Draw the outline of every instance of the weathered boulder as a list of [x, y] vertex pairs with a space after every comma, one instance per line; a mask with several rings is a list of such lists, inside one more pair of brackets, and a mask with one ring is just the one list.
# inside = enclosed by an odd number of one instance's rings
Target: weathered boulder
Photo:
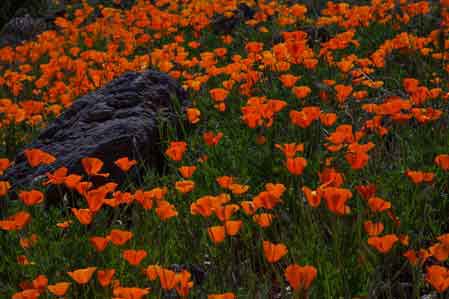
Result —
[[[45, 174], [63, 166], [67, 167], [70, 173], [84, 174], [80, 160], [84, 157], [95, 157], [100, 159], [105, 163], [102, 172], [110, 172], [109, 180], [119, 182], [123, 180], [126, 175], [113, 163], [117, 159], [124, 156], [137, 160], [160, 169], [164, 160], [159, 138], [159, 131], [160, 119], [165, 119], [172, 127], [176, 127], [179, 114], [183, 112], [188, 103], [186, 93], [174, 79], [167, 75], [153, 70], [149, 70], [141, 73], [130, 72], [119, 77], [100, 89], [77, 99], [68, 110], [63, 113], [52, 123], [30, 144], [26, 148], [37, 148], [55, 156], [57, 160], [51, 165], [43, 165], [33, 168], [29, 166], [23, 150], [17, 156], [13, 165], [5, 174], [4, 179], [8, 179], [15, 188], [29, 188], [40, 185], [42, 181], [46, 178]], [[98, 183], [103, 183], [100, 177], [96, 178]]]
[[7, 46], [16, 46], [24, 41], [31, 40], [39, 34], [45, 31], [49, 28], [48, 24], [45, 19], [41, 18], [35, 18], [26, 13], [26, 15], [14, 18], [4, 25], [0, 32], [0, 47]]

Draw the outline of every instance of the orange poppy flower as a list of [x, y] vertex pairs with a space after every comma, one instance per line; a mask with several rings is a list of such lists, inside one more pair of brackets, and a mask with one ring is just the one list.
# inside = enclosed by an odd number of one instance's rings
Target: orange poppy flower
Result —
[[48, 284], [48, 278], [44, 275], [38, 275], [32, 282], [32, 286], [34, 289], [38, 289], [41, 290], [46, 288]]
[[48, 165], [54, 163], [56, 160], [56, 158], [50, 154], [38, 149], [25, 149], [24, 153], [30, 166], [32, 167], [36, 167], [42, 164]]
[[157, 279], [158, 277], [158, 273], [162, 268], [160, 266], [156, 265], [150, 265], [146, 268], [145, 273], [146, 275], [149, 280], [153, 281]]
[[351, 94], [353, 90], [352, 86], [348, 86], [339, 84], [337, 85], [335, 85], [334, 88], [336, 92], [336, 98], [339, 103], [342, 103], [346, 101], [347, 99]]
[[98, 268], [94, 267], [90, 267], [86, 268], [80, 269], [70, 272], [67, 272], [68, 275], [79, 284], [87, 284], [90, 280], [93, 274], [96, 270]]
[[427, 251], [429, 250], [422, 249], [417, 252], [411, 249], [409, 249], [402, 255], [408, 259], [408, 261], [414, 266], [421, 265], [432, 255]]
[[233, 236], [235, 236], [240, 230], [242, 226], [243, 222], [244, 221], [238, 220], [229, 220], [224, 223], [224, 224], [226, 235]]
[[445, 267], [437, 265], [432, 265], [427, 268], [426, 276], [426, 280], [437, 292], [442, 293], [446, 291], [448, 289], [449, 285], [449, 270]]
[[325, 199], [328, 209], [338, 215], [344, 215], [349, 214], [351, 210], [349, 206], [346, 205], [346, 203], [352, 196], [352, 192], [348, 189], [332, 187], [328, 187], [323, 189], [322, 196]]
[[270, 226], [271, 226], [274, 217], [272, 214], [268, 213], [262, 213], [253, 216], [253, 221], [257, 223], [261, 228], [266, 228]]
[[0, 161], [0, 175], [3, 175], [4, 171], [10, 167], [11, 163], [7, 158], [1, 158]]
[[27, 206], [31, 206], [42, 203], [44, 199], [44, 194], [41, 192], [37, 190], [32, 190], [30, 191], [21, 191], [19, 194], [19, 199]]
[[9, 190], [11, 187], [10, 183], [7, 181], [0, 181], [0, 197], [5, 195], [8, 194]]
[[213, 210], [218, 218], [219, 218], [219, 220], [223, 222], [230, 219], [234, 213], [238, 211], [241, 208], [236, 204], [227, 204], [229, 205], [221, 206], [214, 207]]
[[97, 251], [100, 252], [104, 251], [107, 246], [109, 242], [109, 240], [108, 239], [103, 237], [94, 236], [89, 239], [90, 243], [94, 246]]
[[200, 120], [201, 113], [199, 109], [195, 108], [188, 108], [187, 110], [186, 108], [186, 113], [188, 121], [192, 124], [195, 124], [199, 122]]
[[276, 244], [272, 243], [268, 241], [263, 241], [263, 246], [264, 254], [266, 258], [269, 263], [275, 263], [281, 259], [282, 257], [286, 255], [288, 251], [287, 247], [283, 244], [282, 243]]
[[181, 161], [184, 154], [187, 149], [187, 143], [182, 141], [173, 141], [175, 142], [170, 142], [170, 146], [169, 147], [165, 152], [165, 153], [171, 160], [176, 161]]
[[303, 152], [304, 150], [304, 145], [303, 143], [299, 144], [293, 143], [288, 143], [290, 144], [285, 144], [279, 145], [281, 144], [275, 144], [275, 147], [281, 150], [284, 154], [287, 159], [290, 158], [294, 158], [297, 152]]
[[434, 160], [435, 164], [445, 171], [448, 171], [449, 169], [449, 154], [439, 154], [441, 155], [437, 155]]
[[193, 190], [195, 186], [195, 182], [190, 180], [185, 180], [181, 181], [177, 181], [175, 184], [175, 189], [184, 194], [193, 191]]
[[140, 299], [149, 294], [150, 290], [150, 288], [145, 288], [129, 287], [127, 288], [123, 287], [113, 288], [113, 295], [118, 298], [125, 299]]
[[373, 247], [377, 249], [379, 252], [384, 253], [388, 253], [399, 239], [398, 238], [395, 234], [389, 234], [381, 237], [375, 236], [368, 238], [368, 244]]
[[321, 113], [319, 117], [321, 123], [325, 126], [331, 126], [335, 123], [337, 119], [337, 115], [334, 113]]
[[220, 88], [214, 88], [209, 91], [209, 93], [214, 101], [217, 102], [223, 102], [226, 98], [229, 92], [227, 90]]
[[129, 158], [127, 157], [123, 157], [118, 159], [113, 163], [117, 166], [124, 172], [128, 172], [131, 168], [133, 166], [137, 164], [137, 161], [135, 160], [129, 160]]
[[73, 222], [70, 220], [67, 221], [59, 222], [55, 225], [58, 227], [64, 229], [68, 228]]
[[49, 291], [51, 293], [56, 296], [60, 297], [64, 296], [67, 292], [71, 284], [72, 283], [66, 282], [60, 282], [53, 285], [48, 285], [47, 288]]
[[40, 295], [41, 294], [39, 290], [35, 289], [28, 289], [23, 291], [15, 293], [11, 298], [14, 299], [37, 299]]
[[22, 211], [19, 212], [9, 217], [4, 220], [0, 220], [0, 229], [9, 231], [14, 230], [20, 230], [27, 224], [28, 224], [31, 219], [31, 215], [28, 212]]
[[292, 90], [295, 95], [296, 98], [298, 99], [302, 99], [308, 96], [311, 92], [311, 91], [310, 87], [306, 86], [301, 86], [297, 87], [294, 87]]
[[183, 167], [179, 167], [178, 170], [183, 178], [187, 179], [188, 178], [192, 177], [193, 173], [196, 171], [197, 167], [195, 166], [181, 166]]
[[213, 132], [209, 131], [204, 133], [203, 134], [203, 139], [205, 143], [209, 146], [216, 146], [223, 136], [223, 134], [224, 133], [220, 132], [215, 135]]
[[368, 204], [372, 212], [382, 212], [387, 210], [391, 208], [391, 204], [390, 202], [378, 197], [372, 197], [368, 199]]
[[79, 221], [81, 224], [86, 225], [90, 224], [92, 222], [93, 218], [93, 212], [89, 209], [83, 209], [71, 208], [71, 210], [72, 212]]
[[315, 208], [319, 206], [321, 201], [321, 192], [318, 190], [313, 190], [305, 186], [301, 188], [305, 196], [307, 201], [311, 207]]
[[255, 209], [262, 207], [269, 210], [274, 209], [277, 204], [282, 203], [282, 201], [280, 197], [276, 196], [272, 193], [266, 191], [262, 191], [258, 195], [254, 197], [252, 201]]
[[376, 190], [376, 185], [374, 184], [370, 184], [366, 185], [360, 185], [356, 186], [356, 189], [361, 196], [366, 200], [367, 200], [370, 198], [375, 196]]
[[167, 201], [163, 200], [159, 201], [158, 202], [158, 206], [155, 211], [160, 220], [164, 221], [169, 219], [178, 215], [178, 213], [175, 208], [175, 206], [171, 204]]
[[177, 282], [176, 272], [173, 271], [168, 269], [158, 268], [156, 269], [161, 285], [161, 287], [166, 290], [168, 290], [172, 289], [176, 286]]
[[101, 160], [97, 158], [88, 157], [86, 158], [82, 158], [81, 161], [83, 167], [85, 172], [90, 176], [100, 176], [107, 177], [110, 175], [107, 173], [99, 173], [104, 164]]
[[114, 275], [116, 271], [115, 269], [105, 269], [103, 270], [98, 270], [97, 273], [97, 279], [102, 287], [104, 287], [108, 286], [111, 282]]
[[231, 292], [226, 292], [228, 293], [214, 294], [209, 294], [207, 298], [208, 299], [234, 299], [236, 298], [235, 294]]
[[284, 74], [279, 77], [279, 78], [282, 83], [284, 87], [288, 88], [292, 88], [301, 77], [299, 76], [295, 76], [291, 74]]
[[409, 177], [412, 182], [416, 184], [419, 184], [423, 182], [432, 182], [434, 178], [435, 174], [431, 172], [427, 172], [417, 171], [407, 170], [405, 173], [407, 177]]
[[249, 186], [247, 185], [245, 185], [233, 183], [234, 184], [230, 184], [228, 188], [232, 193], [232, 194], [236, 195], [240, 195], [245, 193], [249, 190]]
[[123, 245], [129, 241], [133, 236], [133, 232], [117, 229], [112, 229], [110, 233], [106, 238], [110, 240], [114, 245], [119, 246]]
[[26, 249], [29, 248], [33, 247], [37, 242], [38, 240], [38, 235], [34, 234], [33, 234], [28, 238], [20, 238], [19, 242], [22, 248]]
[[370, 221], [365, 221], [363, 225], [366, 233], [369, 235], [367, 236], [376, 236], [382, 233], [384, 229], [384, 226], [382, 222], [377, 222], [377, 223]]
[[64, 182], [66, 186], [70, 189], [74, 189], [77, 188], [78, 184], [81, 182], [82, 178], [82, 177], [78, 175], [73, 174], [66, 177]]
[[144, 250], [124, 250], [123, 253], [123, 258], [127, 261], [132, 265], [136, 266], [140, 264], [143, 259], [147, 256], [147, 252]]
[[46, 173], [48, 180], [43, 183], [43, 185], [54, 184], [52, 185], [57, 185], [64, 184], [66, 180], [68, 172], [68, 169], [65, 167], [61, 167], [57, 169], [52, 173]]
[[220, 176], [222, 177], [217, 177], [216, 182], [221, 186], [219, 187], [225, 188], [229, 188], [230, 185], [234, 183], [233, 182], [234, 178], [231, 176]]
[[439, 236], [438, 239], [440, 242], [434, 245], [429, 248], [429, 251], [433, 257], [434, 257], [439, 261], [443, 262], [447, 260], [449, 257], [449, 234], [446, 234]]
[[288, 158], [286, 162], [286, 165], [288, 170], [292, 175], [296, 175], [297, 176], [302, 174], [304, 170], [304, 169], [307, 165], [307, 160], [302, 157], [297, 157], [293, 158]]
[[312, 283], [315, 279], [317, 275], [317, 271], [315, 267], [309, 265], [301, 266], [296, 264], [292, 264], [287, 266], [284, 272], [284, 275], [287, 280], [292, 288], [296, 291], [309, 289]]
[[352, 169], [357, 170], [359, 170], [365, 167], [369, 160], [369, 156], [367, 153], [358, 151], [352, 152], [348, 151], [345, 155], [345, 157], [346, 161], [350, 164]]
[[213, 243], [217, 244], [223, 242], [225, 238], [226, 235], [225, 228], [224, 226], [214, 226], [208, 228], [208, 234]]
[[249, 201], [241, 201], [240, 204], [243, 210], [246, 215], [253, 215], [256, 211], [257, 209], [254, 203], [255, 202]]

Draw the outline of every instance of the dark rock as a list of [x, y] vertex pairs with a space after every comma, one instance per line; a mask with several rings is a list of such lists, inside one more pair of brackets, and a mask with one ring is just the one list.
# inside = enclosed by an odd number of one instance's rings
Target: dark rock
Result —
[[20, 17], [16, 17], [11, 20], [7, 23], [5, 25], [0, 32], [0, 47], [9, 46], [15, 46], [25, 41], [32, 39], [41, 33], [49, 29], [48, 24], [44, 18], [36, 18], [27, 14]]
[[233, 15], [231, 17], [227, 17], [223, 15], [218, 15], [213, 18], [212, 23], [212, 27], [213, 31], [217, 34], [231, 33], [235, 28], [237, 26], [247, 20], [251, 19], [254, 15], [256, 11], [251, 7], [244, 3], [240, 3], [237, 9], [233, 11]]
[[[110, 172], [109, 180], [120, 182], [126, 177], [123, 173], [113, 162], [120, 157], [126, 156], [132, 159], [136, 159], [152, 167], [161, 168], [164, 160], [159, 142], [159, 116], [164, 117], [172, 127], [176, 126], [176, 117], [184, 111], [177, 111], [176, 107], [185, 108], [188, 104], [186, 93], [174, 79], [165, 74], [150, 70], [142, 73], [130, 72], [112, 81], [101, 89], [86, 95], [75, 101], [70, 108], [52, 123], [30, 144], [26, 148], [38, 148], [53, 155], [58, 159], [52, 164], [31, 168], [28, 163], [23, 151], [18, 154], [13, 165], [5, 174], [4, 179], [8, 179], [15, 188], [24, 188], [28, 189], [40, 185], [46, 173], [63, 166], [67, 167], [70, 173], [84, 174], [80, 160], [84, 157], [95, 157], [101, 159], [105, 164], [101, 172]], [[100, 177], [95, 177], [94, 183], [104, 183]], [[47, 192], [47, 197], [51, 197], [51, 192]]]

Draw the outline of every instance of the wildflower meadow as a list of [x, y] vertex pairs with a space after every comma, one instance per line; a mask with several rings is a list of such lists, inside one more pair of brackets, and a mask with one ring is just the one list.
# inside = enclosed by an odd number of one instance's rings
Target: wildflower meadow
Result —
[[[0, 273], [0, 298], [24, 299], [51, 298], [103, 298], [126, 299], [153, 298], [255, 299], [388, 298], [449, 298], [449, 1], [390, 0], [348, 1], [231, 0], [137, 0], [125, 7], [121, 0], [89, 2], [71, 0], [64, 15], [54, 19], [55, 28], [19, 45], [0, 47]], [[48, 172], [40, 185], [16, 187], [7, 174], [17, 154], [50, 124], [57, 120], [76, 100], [128, 72], [150, 69], [166, 73], [177, 81], [190, 99], [189, 107], [177, 110], [177, 125], [158, 124], [162, 167], [151, 167], [138, 157], [122, 156], [112, 165], [127, 178], [121, 183], [111, 180], [102, 160], [92, 155], [81, 158], [83, 171], [75, 174], [63, 166]], [[29, 148], [24, 151], [29, 169], [53, 164], [59, 157], [39, 149]], [[58, 192], [57, 200], [48, 200], [50, 187]], [[99, 176], [106, 182], [100, 185], [92, 183]], [[127, 174], [138, 173], [137, 179]]]

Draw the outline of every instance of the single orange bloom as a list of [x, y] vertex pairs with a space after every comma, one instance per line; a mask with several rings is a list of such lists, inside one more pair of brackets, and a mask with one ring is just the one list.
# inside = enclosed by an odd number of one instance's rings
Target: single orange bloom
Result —
[[418, 184], [422, 183], [423, 182], [432, 182], [435, 174], [431, 172], [427, 172], [417, 171], [407, 170], [405, 173], [407, 177], [409, 177], [412, 181], [413, 183]]
[[104, 287], [108, 286], [111, 282], [114, 275], [116, 271], [115, 269], [104, 269], [106, 270], [101, 270], [97, 271], [97, 279], [102, 287]]
[[295, 76], [291, 74], [284, 74], [279, 77], [279, 78], [282, 83], [283, 86], [287, 88], [292, 88], [301, 77], [299, 76]]
[[90, 224], [92, 222], [93, 218], [93, 212], [89, 209], [81, 209], [71, 208], [71, 210], [72, 212], [79, 221], [81, 224], [86, 225]]
[[368, 199], [368, 204], [372, 212], [382, 212], [387, 210], [391, 208], [391, 204], [390, 202], [378, 197], [372, 197]]
[[168, 269], [158, 268], [156, 269], [161, 285], [162, 289], [168, 290], [172, 289], [176, 286], [177, 282], [176, 276], [176, 272], [173, 271]]
[[319, 206], [321, 201], [321, 192], [318, 190], [313, 190], [305, 186], [301, 188], [305, 196], [307, 201], [311, 207], [315, 208]]
[[136, 266], [140, 264], [143, 259], [147, 256], [147, 252], [144, 250], [126, 250], [124, 251], [123, 252], [123, 258], [127, 261], [132, 265]]
[[321, 123], [325, 126], [331, 126], [335, 123], [337, 119], [337, 115], [334, 113], [321, 113], [319, 117]]
[[214, 101], [217, 102], [223, 102], [226, 98], [229, 92], [226, 90], [222, 88], [214, 88], [209, 91], [209, 93]]
[[128, 172], [131, 168], [133, 166], [137, 164], [137, 161], [135, 160], [129, 160], [129, 158], [127, 157], [123, 157], [121, 158], [116, 160], [114, 163], [116, 165], [124, 172]]
[[304, 150], [304, 145], [303, 143], [299, 144], [293, 143], [288, 143], [290, 144], [285, 144], [279, 145], [281, 144], [275, 144], [275, 147], [281, 150], [284, 154], [286, 158], [294, 158], [297, 152], [303, 152]]
[[188, 121], [192, 124], [195, 124], [199, 122], [200, 120], [201, 113], [199, 109], [195, 108], [188, 108], [186, 111]]
[[21, 191], [19, 194], [19, 199], [27, 206], [31, 206], [42, 203], [44, 199], [44, 194], [41, 192], [37, 190], [32, 190], [30, 191]]
[[9, 190], [11, 187], [10, 183], [7, 181], [0, 181], [0, 197], [5, 195], [8, 194]]
[[29, 248], [33, 247], [37, 242], [38, 240], [38, 235], [34, 234], [33, 234], [28, 238], [20, 238], [19, 242], [22, 248], [26, 249]]
[[3, 175], [4, 171], [8, 168], [10, 167], [11, 163], [7, 158], [1, 158], [0, 161], [0, 175]]
[[41, 290], [46, 288], [48, 284], [48, 278], [44, 275], [38, 275], [32, 282], [32, 286], [34, 289], [38, 289]]
[[192, 177], [197, 168], [196, 166], [181, 166], [183, 167], [179, 167], [178, 170], [183, 178], [187, 179], [188, 178]]
[[150, 265], [146, 268], [145, 272], [148, 279], [152, 281], [156, 280], [158, 277], [158, 273], [162, 268], [160, 266], [156, 265]]
[[14, 230], [20, 230], [27, 224], [28, 224], [31, 219], [31, 215], [28, 212], [22, 211], [19, 212], [9, 217], [4, 220], [0, 220], [0, 229], [9, 231]]
[[67, 292], [71, 284], [72, 283], [66, 282], [60, 282], [53, 285], [48, 285], [47, 288], [49, 291], [51, 293], [56, 296], [60, 297], [64, 296]]
[[83, 167], [85, 172], [90, 176], [100, 176], [107, 177], [110, 175], [107, 173], [99, 173], [104, 164], [100, 159], [91, 157], [86, 157], [88, 158], [82, 158], [81, 161]]
[[294, 87], [292, 90], [295, 95], [297, 99], [302, 99], [308, 96], [311, 92], [311, 91], [310, 87], [306, 86], [300, 86], [298, 87]]
[[203, 139], [205, 143], [209, 146], [216, 146], [223, 136], [223, 134], [224, 133], [220, 132], [215, 135], [213, 132], [209, 131], [204, 133], [203, 134]]
[[270, 226], [271, 226], [274, 217], [272, 214], [268, 213], [262, 213], [253, 216], [253, 221], [257, 223], [261, 228], [266, 228]]
[[40, 295], [41, 294], [39, 290], [35, 289], [29, 289], [13, 294], [12, 299], [37, 299]]
[[87, 284], [90, 280], [93, 274], [96, 270], [98, 268], [94, 267], [87, 267], [89, 268], [79, 269], [71, 272], [67, 272], [67, 274], [79, 284]]
[[26, 149], [24, 152], [30, 166], [32, 167], [36, 167], [42, 164], [48, 165], [54, 163], [56, 160], [56, 158], [50, 154], [38, 149]]
[[61, 167], [57, 169], [52, 173], [46, 173], [46, 175], [48, 178], [48, 180], [47, 181], [43, 183], [43, 185], [54, 184], [52, 185], [57, 185], [64, 184], [66, 180], [68, 172], [68, 169], [65, 167]]
[[106, 238], [110, 240], [114, 245], [119, 246], [123, 245], [127, 242], [133, 237], [133, 233], [129, 231], [121, 230], [117, 229], [113, 229], [110, 233]]
[[281, 259], [282, 257], [286, 255], [288, 251], [287, 247], [283, 244], [282, 243], [276, 244], [272, 243], [268, 241], [263, 241], [263, 247], [264, 253], [266, 258], [269, 263], [275, 263]]
[[449, 270], [445, 267], [436, 265], [432, 265], [427, 268], [426, 279], [427, 283], [428, 281], [437, 292], [442, 293], [448, 289], [449, 285]]
[[296, 264], [291, 264], [284, 270], [284, 275], [287, 280], [292, 288], [296, 291], [309, 289], [312, 283], [315, 279], [317, 275], [317, 271], [315, 267], [308, 265], [304, 266], [300, 266]]
[[293, 175], [300, 175], [303, 173], [304, 169], [307, 165], [307, 160], [302, 157], [298, 157], [294, 158], [288, 158], [286, 162], [286, 165], [289, 172]]
[[335, 85], [334, 88], [336, 91], [336, 98], [339, 103], [342, 103], [346, 101], [347, 99], [351, 94], [353, 90], [352, 86], [348, 86], [339, 84], [337, 85]]
[[170, 146], [169, 147], [165, 152], [165, 153], [171, 160], [176, 161], [181, 161], [184, 154], [187, 149], [187, 143], [182, 141], [173, 141], [175, 142], [170, 142]]
[[449, 154], [439, 154], [441, 155], [437, 155], [434, 160], [435, 164], [445, 171], [448, 171], [449, 169]]
[[177, 181], [175, 184], [175, 189], [184, 194], [193, 191], [193, 190], [195, 186], [195, 182], [190, 180], [185, 180], [181, 181]]
[[345, 215], [349, 214], [351, 210], [349, 206], [346, 205], [346, 203], [352, 196], [352, 192], [348, 189], [332, 187], [328, 187], [323, 189], [322, 196], [325, 200], [329, 210], [338, 215]]
[[103, 237], [94, 236], [89, 239], [91, 244], [93, 245], [98, 252], [100, 252], [104, 251], [107, 246], [109, 242], [109, 240], [108, 239]]
[[377, 249], [379, 252], [384, 253], [384, 254], [389, 252], [397, 241], [399, 240], [397, 236], [394, 234], [389, 234], [381, 237], [374, 236], [369, 238], [368, 239], [368, 244], [373, 247]]
[[150, 290], [150, 288], [143, 288], [131, 287], [127, 288], [123, 287], [113, 288], [113, 295], [118, 298], [125, 299], [140, 299], [149, 294]]
[[220, 176], [222, 177], [217, 177], [216, 182], [221, 186], [219, 187], [225, 188], [229, 188], [230, 185], [234, 183], [233, 182], [234, 178], [231, 176]]
[[236, 298], [235, 294], [231, 292], [226, 292], [228, 293], [216, 294], [212, 294], [208, 295], [207, 299], [234, 299]]
[[240, 230], [243, 223], [243, 221], [239, 220], [229, 220], [224, 223], [224, 224], [226, 235], [233, 236], [237, 234]]
[[236, 195], [240, 195], [245, 193], [249, 190], [249, 186], [247, 185], [238, 184], [236, 183], [232, 183], [234, 184], [230, 184], [228, 188], [232, 193], [232, 194]]
[[167, 201], [163, 200], [159, 201], [158, 202], [158, 206], [155, 211], [160, 220], [164, 221], [169, 219], [178, 215], [178, 213], [175, 208], [175, 206], [171, 204]]
[[226, 235], [224, 226], [214, 226], [208, 228], [208, 232], [209, 236], [213, 243], [217, 244], [223, 242], [225, 238]]
[[370, 198], [375, 196], [376, 190], [376, 185], [374, 184], [370, 184], [366, 185], [360, 185], [356, 186], [356, 189], [361, 196], [366, 200], [367, 200]]
[[263, 191], [258, 194], [258, 195], [254, 197], [252, 201], [255, 209], [262, 207], [269, 210], [274, 209], [277, 204], [282, 203], [282, 201], [279, 197], [272, 193], [267, 191]]
[[70, 220], [67, 221], [59, 222], [55, 225], [58, 227], [64, 229], [69, 228], [72, 223], [72, 221]]
[[367, 236], [376, 236], [382, 233], [384, 229], [384, 226], [382, 222], [379, 222], [365, 221], [363, 225], [366, 233], [369, 235]]

